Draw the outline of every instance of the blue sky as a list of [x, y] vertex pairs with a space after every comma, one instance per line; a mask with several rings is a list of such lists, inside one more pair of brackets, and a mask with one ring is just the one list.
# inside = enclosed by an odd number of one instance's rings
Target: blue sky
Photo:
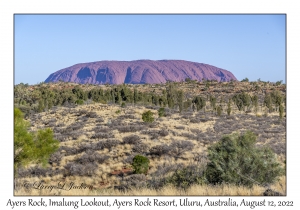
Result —
[[251, 81], [261, 80], [275, 82], [281, 80], [286, 81], [286, 15], [192, 15], [187, 15], [14, 15], [14, 22], [15, 84], [23, 83], [36, 84], [45, 80], [51, 73], [78, 63], [106, 60], [119, 60], [126, 61], [142, 59], [160, 60], [165, 59], [178, 59], [208, 64], [231, 71], [240, 81], [246, 77]]

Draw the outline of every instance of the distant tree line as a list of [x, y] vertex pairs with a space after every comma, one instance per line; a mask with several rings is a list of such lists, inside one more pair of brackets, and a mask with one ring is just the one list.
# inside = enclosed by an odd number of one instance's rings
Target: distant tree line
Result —
[[[159, 94], [154, 91], [142, 91], [135, 87], [132, 88], [125, 84], [117, 85], [106, 85], [105, 88], [98, 86], [92, 86], [89, 88], [84, 89], [82, 85], [77, 85], [69, 87], [64, 86], [65, 83], [60, 84], [60, 86], [54, 88], [49, 85], [42, 85], [30, 86], [22, 84], [15, 85], [14, 90], [14, 104], [27, 115], [31, 113], [43, 112], [50, 109], [54, 106], [66, 106], [88, 104], [94, 102], [107, 104], [117, 104], [122, 105], [126, 104], [141, 105], [153, 105], [163, 107], [167, 107], [171, 109], [175, 109], [181, 112], [188, 109], [195, 111], [205, 110], [208, 104], [211, 111], [220, 116], [225, 109], [229, 116], [232, 112], [232, 101], [239, 111], [248, 111], [253, 108], [256, 113], [258, 110], [259, 102], [257, 94], [251, 95], [246, 92], [237, 93], [231, 96], [227, 101], [227, 106], [223, 97], [218, 101], [216, 96], [211, 93], [206, 93], [206, 97], [202, 95], [192, 96], [179, 88], [179, 83], [173, 82], [167, 82], [163, 89]], [[279, 111], [281, 118], [283, 115], [283, 103], [285, 103], [285, 97], [279, 90], [273, 90], [273, 91], [265, 94], [263, 104], [268, 110], [268, 112]], [[210, 81], [205, 81], [208, 85]]]

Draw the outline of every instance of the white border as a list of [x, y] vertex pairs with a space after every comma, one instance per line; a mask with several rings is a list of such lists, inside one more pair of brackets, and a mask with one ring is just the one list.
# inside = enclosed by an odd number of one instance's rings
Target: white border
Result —
[[[299, 95], [298, 90], [300, 90], [298, 84], [299, 76], [299, 36], [299, 7], [296, 0], [286, 1], [270, 0], [260, 1], [262, 0], [243, 1], [239, 0], [231, 1], [218, 0], [210, 1], [180, 1], [176, 0], [163, 2], [158, 0], [146, 1], [135, 0], [127, 1], [120, 1], [112, 0], [99, 3], [97, 0], [73, 1], [52, 0], [52, 1], [26, 0], [0, 0], [0, 51], [1, 71], [2, 79], [0, 84], [1, 96], [1, 141], [0, 157], [1, 173], [0, 186], [1, 190], [0, 203], [0, 208], [4, 207], [9, 199], [16, 201], [27, 200], [27, 197], [13, 197], [13, 166], [12, 162], [13, 154], [13, 50], [13, 14], [18, 13], [107, 13], [193, 13], [199, 14], [210, 13], [232, 13], [236, 14], [249, 13], [276, 13], [287, 14], [287, 92], [287, 115], [288, 119], [287, 128], [287, 164], [288, 168], [287, 185], [287, 196], [278, 198], [265, 198], [268, 200], [275, 200], [294, 201], [294, 208], [299, 207], [299, 185], [298, 176], [300, 172], [298, 160], [299, 156], [299, 139], [297, 138], [298, 118], [300, 105], [298, 102]], [[245, 197], [247, 200], [264, 199], [261, 197]], [[159, 199], [166, 200], [171, 197], [158, 197]], [[235, 200], [241, 200], [243, 197], [234, 197]], [[124, 196], [119, 198], [123, 200], [127, 200]], [[129, 209], [137, 209], [140, 207], [132, 207]], [[138, 197], [128, 197], [132, 200]], [[210, 207], [210, 209], [215, 209], [219, 207]], [[80, 196], [73, 199], [79, 200]], [[34, 197], [37, 201], [40, 197]], [[199, 199], [204, 200], [204, 196]], [[215, 199], [218, 197], [209, 197]], [[44, 199], [48, 200], [49, 196]], [[220, 197], [224, 199], [227, 197]], [[29, 209], [33, 208], [25, 207]]]

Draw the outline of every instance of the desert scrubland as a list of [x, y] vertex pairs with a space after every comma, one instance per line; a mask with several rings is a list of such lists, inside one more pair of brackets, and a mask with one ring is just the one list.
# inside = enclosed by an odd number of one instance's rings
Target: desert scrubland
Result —
[[[198, 82], [189, 80], [181, 83], [170, 82], [166, 84], [122, 85], [79, 85], [72, 83], [43, 83], [32, 86], [22, 84], [15, 86], [15, 107], [24, 112], [24, 118], [29, 124], [28, 131], [33, 133], [50, 127], [54, 137], [59, 143], [59, 147], [50, 157], [46, 165], [31, 162], [25, 165], [18, 165], [15, 171], [15, 195], [262, 195], [268, 188], [286, 196], [286, 179], [285, 175], [286, 155], [286, 89], [284, 84], [265, 82], [224, 82], [208, 81]], [[250, 169], [249, 177], [243, 173], [247, 169], [241, 169], [234, 179], [224, 175], [217, 184], [209, 175], [207, 168], [211, 169], [217, 158], [208, 152], [216, 144], [226, 137], [243, 139], [243, 135], [250, 138], [255, 138], [254, 147], [258, 149], [267, 147], [273, 153], [267, 153], [265, 163], [255, 160], [259, 164], [269, 164], [269, 160], [279, 168], [278, 173], [266, 181], [262, 177], [251, 176], [251, 174], [260, 173], [259, 169]], [[133, 160], [136, 155], [146, 157], [149, 161], [146, 172], [138, 173], [133, 166]], [[238, 168], [228, 152], [229, 166]], [[143, 119], [143, 114], [148, 112], [152, 115]], [[250, 159], [245, 164], [256, 165]], [[268, 170], [269, 165], [260, 171]]]

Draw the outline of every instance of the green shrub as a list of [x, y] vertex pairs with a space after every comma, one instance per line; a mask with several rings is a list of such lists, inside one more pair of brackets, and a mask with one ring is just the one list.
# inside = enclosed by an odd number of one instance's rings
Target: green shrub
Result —
[[121, 110], [118, 110], [114, 113], [119, 114], [121, 113]]
[[121, 107], [123, 108], [127, 107], [126, 106], [125, 102], [122, 102]]
[[209, 161], [206, 171], [206, 177], [207, 181], [213, 184], [228, 183], [239, 185], [245, 185], [250, 187], [254, 184], [259, 184], [263, 185], [273, 183], [282, 174], [283, 170], [280, 165], [276, 160], [275, 154], [271, 150], [270, 148], [264, 147], [259, 148], [255, 146], [256, 141], [256, 137], [254, 133], [248, 131], [242, 135], [234, 134], [224, 137], [217, 143], [208, 148], [208, 154]]
[[140, 155], [136, 155], [133, 159], [132, 167], [133, 167], [135, 175], [136, 174], [146, 174], [148, 170], [150, 161], [149, 160], [147, 157]]
[[144, 122], [149, 122], [149, 123], [154, 121], [153, 112], [152, 113], [149, 109], [149, 111], [147, 111], [142, 114], [142, 118]]
[[166, 116], [165, 112], [165, 108], [160, 108], [158, 111], [159, 118], [160, 117], [165, 117]]
[[74, 102], [78, 105], [83, 105], [84, 103], [85, 102], [81, 99], [79, 99]]

